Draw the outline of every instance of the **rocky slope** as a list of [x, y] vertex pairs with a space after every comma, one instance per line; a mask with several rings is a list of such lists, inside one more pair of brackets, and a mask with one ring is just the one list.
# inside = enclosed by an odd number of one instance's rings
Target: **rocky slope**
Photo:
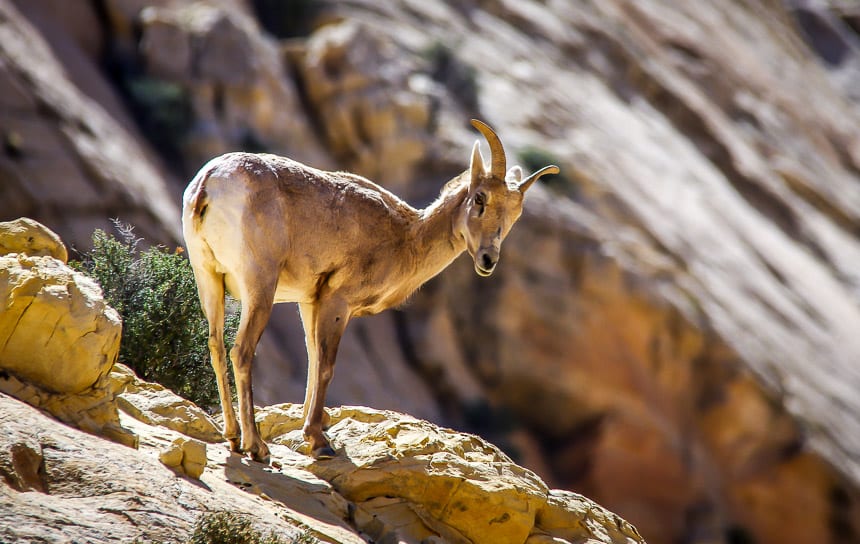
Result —
[[[266, 2], [101, 0], [69, 9], [52, 0], [0, 1], [0, 179], [0, 219], [34, 215], [80, 246], [113, 215], [135, 224], [151, 240], [176, 245], [179, 182], [213, 154], [234, 148], [267, 149], [326, 167], [348, 168], [373, 177], [419, 204], [433, 196], [446, 178], [465, 168], [472, 140], [467, 117], [478, 114], [498, 129], [513, 161], [558, 160], [565, 176], [530, 194], [525, 215], [505, 244], [500, 270], [489, 281], [473, 277], [469, 264], [459, 261], [399, 311], [353, 321], [342, 346], [329, 404], [360, 404], [396, 410], [489, 436], [554, 485], [587, 493], [631, 520], [651, 542], [857, 542], [860, 538], [860, 454], [859, 281], [860, 147], [858, 15], [850, 3], [793, 2], [663, 1], [335, 2], [320, 10], [308, 36], [280, 41], [260, 28], [279, 29], [278, 11], [255, 11]], [[257, 399], [267, 403], [301, 400], [305, 350], [294, 309], [280, 307], [258, 354]]]
[[[302, 405], [276, 405], [258, 411], [258, 424], [264, 439], [272, 445], [272, 463], [264, 465], [230, 452], [215, 424], [203, 410], [159, 385], [140, 381], [129, 368], [117, 364], [119, 324], [115, 310], [105, 305], [100, 289], [88, 278], [66, 266], [61, 258], [66, 250], [53, 232], [31, 220], [0, 223], [0, 248], [14, 247], [16, 252], [0, 253], [0, 502], [0, 542], [105, 542], [182, 541], [203, 512], [232, 512], [247, 515], [263, 532], [273, 531], [284, 539], [339, 543], [385, 542], [518, 543], [583, 542], [629, 544], [644, 542], [636, 529], [611, 512], [575, 493], [550, 489], [536, 474], [513, 463], [507, 455], [477, 436], [458, 433], [408, 416], [360, 407], [331, 410], [329, 434], [339, 456], [323, 462], [303, 454]], [[31, 346], [29, 352], [18, 349], [19, 343]], [[72, 425], [61, 426], [51, 415]]]
[[285, 541], [303, 536], [305, 541], [339, 543], [387, 542], [516, 543], [582, 542], [630, 544], [644, 542], [633, 527], [615, 515], [576, 493], [549, 489], [535, 474], [512, 463], [502, 452], [475, 436], [455, 433], [407, 416], [357, 407], [334, 410], [330, 434], [340, 448], [340, 458], [320, 463], [294, 450], [301, 441], [301, 406], [279, 405], [261, 412], [260, 423], [272, 445], [273, 465], [268, 467], [231, 453], [205, 414], [156, 385], [141, 382], [121, 367], [114, 375], [122, 425], [137, 438], [137, 450], [62, 425], [27, 404], [0, 393], [0, 474], [1, 540], [5, 542], [177, 542], [186, 537], [202, 513], [228, 511], [249, 515], [258, 531], [276, 533]]

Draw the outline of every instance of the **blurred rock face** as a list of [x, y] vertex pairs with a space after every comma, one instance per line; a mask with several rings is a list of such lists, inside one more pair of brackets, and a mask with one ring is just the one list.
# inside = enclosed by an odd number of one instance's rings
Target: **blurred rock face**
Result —
[[[451, 177], [467, 167], [469, 146], [478, 137], [468, 128], [468, 116], [477, 114], [498, 129], [512, 163], [559, 162], [565, 178], [531, 190], [524, 216], [505, 243], [499, 269], [490, 280], [476, 278], [467, 262], [458, 262], [420, 292], [403, 310], [352, 322], [344, 340], [328, 402], [392, 408], [497, 438], [554, 484], [581, 491], [630, 519], [650, 542], [858, 542], [860, 472], [859, 337], [860, 110], [857, 99], [857, 15], [819, 3], [633, 2], [353, 2], [319, 14], [320, 27], [305, 38], [281, 43], [260, 31], [255, 12], [243, 2], [138, 2], [109, 0], [94, 18], [62, 17], [45, 1], [0, 5], [9, 33], [0, 33], [1, 91], [0, 220], [32, 214], [80, 246], [113, 215], [135, 224], [153, 242], [177, 243], [179, 182], [213, 154], [246, 146], [289, 155], [317, 166], [348, 169], [373, 177], [400, 193], [427, 200]], [[304, 343], [293, 307], [279, 307], [258, 352], [255, 393], [258, 402], [300, 401], [304, 384]], [[180, 128], [174, 149], [187, 172], [169, 175], [152, 148], [168, 138], [146, 140], [135, 122], [120, 101], [153, 84], [183, 107]]]
[[[179, 206], [169, 191], [163, 170], [132, 125], [118, 98], [96, 63], [97, 39], [105, 30], [92, 27], [96, 20], [89, 6], [83, 6], [74, 17], [57, 3], [36, 1], [27, 4], [34, 18], [32, 24], [9, 2], [0, 3], [0, 12], [5, 30], [0, 37], [0, 57], [3, 61], [0, 71], [0, 131], [3, 149], [0, 159], [0, 197], [3, 221], [23, 216], [36, 218], [60, 233], [71, 245], [80, 247], [89, 237], [94, 227], [110, 228], [109, 218], [122, 214], [131, 222], [140, 225], [140, 234], [167, 241], [178, 236], [179, 226], [176, 222]], [[82, 34], [89, 38], [83, 42], [77, 41]]]

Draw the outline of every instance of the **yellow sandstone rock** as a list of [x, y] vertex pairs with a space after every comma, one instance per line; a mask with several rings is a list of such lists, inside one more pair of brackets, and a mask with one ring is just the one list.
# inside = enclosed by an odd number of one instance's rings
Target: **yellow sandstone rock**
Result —
[[0, 390], [48, 412], [62, 421], [128, 446], [137, 447], [137, 437], [121, 427], [113, 395], [105, 388], [107, 375], [118, 355], [121, 330], [120, 316], [105, 303], [99, 286], [89, 278], [66, 266], [67, 251], [59, 237], [42, 224], [23, 217], [13, 222], [0, 223], [0, 372]]
[[13, 253], [20, 253], [33, 256], [46, 256], [53, 257], [65, 263], [68, 259], [67, 249], [58, 235], [40, 223], [30, 218], [20, 218], [13, 221], [0, 222], [0, 255], [5, 255]]
[[[588, 499], [571, 492], [552, 490], [534, 473], [517, 465], [501, 451], [479, 437], [450, 430], [402, 414], [359, 407], [343, 407], [329, 410], [331, 427], [327, 431], [339, 455], [323, 463], [309, 460], [304, 469], [327, 481], [343, 496], [355, 504], [355, 522], [361, 530], [378, 541], [397, 538], [409, 542], [421, 542], [434, 534], [447, 542], [499, 543], [578, 542], [635, 543], [644, 541], [633, 526]], [[301, 405], [282, 404], [258, 410], [259, 427], [265, 440], [297, 449], [302, 448]]]
[[110, 374], [111, 389], [117, 393], [117, 404], [120, 409], [136, 419], [150, 425], [162, 426], [203, 442], [219, 442], [223, 440], [220, 432], [211, 418], [200, 408], [157, 383], [147, 382], [136, 376], [131, 369], [117, 362]]
[[176, 471], [195, 479], [199, 479], [205, 468], [207, 461], [206, 445], [204, 443], [194, 439], [181, 437], [174, 440], [173, 443], [159, 454], [159, 459], [163, 464]]
[[12, 375], [0, 375], [0, 391], [47, 412], [61, 421], [89, 433], [104, 437], [120, 444], [134, 448], [138, 447], [138, 436], [121, 426], [113, 393], [102, 387], [93, 387], [79, 393], [56, 393], [45, 390], [33, 384], [24, 382]]
[[118, 355], [121, 332], [121, 317], [103, 301], [101, 290], [95, 282], [81, 273], [72, 270], [61, 261], [52, 257], [29, 256], [20, 253], [0, 256], [0, 368], [42, 388], [59, 393], [78, 393], [93, 386], [108, 373]]

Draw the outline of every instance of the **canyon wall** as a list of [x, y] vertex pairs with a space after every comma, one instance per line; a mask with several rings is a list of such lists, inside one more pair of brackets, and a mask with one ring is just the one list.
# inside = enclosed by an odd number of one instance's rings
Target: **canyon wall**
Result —
[[[499, 270], [490, 278], [477, 278], [464, 256], [398, 310], [352, 321], [341, 348], [328, 402], [394, 409], [490, 438], [553, 485], [582, 492], [627, 518], [652, 542], [860, 542], [860, 336], [860, 97], [860, 12], [850, 3], [803, 1], [434, 1], [269, 3], [234, 0], [185, 1], [101, 0], [69, 7], [49, 0], [0, 1], [0, 220], [27, 215], [48, 224], [74, 246], [86, 249], [91, 231], [118, 216], [152, 243], [179, 245], [178, 198], [187, 179], [212, 155], [238, 148], [284, 154], [320, 167], [348, 169], [371, 177], [421, 207], [432, 199], [446, 180], [467, 168], [475, 115], [498, 130], [511, 162], [532, 169], [555, 161], [563, 174], [530, 190], [524, 214], [503, 247]], [[261, 404], [302, 400], [305, 344], [294, 307], [279, 306], [258, 351], [255, 394]]]

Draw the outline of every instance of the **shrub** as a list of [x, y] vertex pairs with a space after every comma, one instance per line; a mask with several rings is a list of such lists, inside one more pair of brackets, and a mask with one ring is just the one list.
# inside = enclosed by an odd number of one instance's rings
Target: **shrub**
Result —
[[[190, 262], [178, 251], [173, 253], [160, 246], [139, 251], [140, 240], [134, 236], [132, 227], [116, 222], [119, 239], [98, 229], [92, 236], [93, 250], [83, 255], [82, 261], [72, 265], [97, 280], [102, 288], [107, 302], [120, 313], [123, 323], [119, 360], [132, 368], [141, 378], [160, 383], [204, 408], [216, 407], [219, 402], [215, 377], [209, 363], [208, 342], [208, 324], [202, 313]], [[225, 336], [228, 346], [234, 339], [238, 324], [237, 304], [229, 304]]]
[[144, 135], [151, 143], [177, 171], [184, 171], [183, 150], [195, 121], [190, 95], [182, 84], [141, 74], [131, 70], [121, 75], [120, 86], [134, 116]]
[[454, 99], [458, 101], [468, 114], [478, 116], [480, 107], [479, 102], [479, 86], [477, 72], [474, 67], [461, 60], [449, 45], [440, 41], [436, 41], [431, 44], [421, 53], [428, 65], [428, 73], [433, 79], [446, 87]]
[[[224, 511], [202, 514], [196, 522], [193, 532], [185, 544], [286, 544], [288, 543], [271, 531], [266, 537], [253, 527], [250, 517], [245, 515]], [[289, 544], [312, 544], [319, 542], [306, 531], [298, 536], [290, 540]], [[144, 544], [139, 537], [133, 544]]]
[[268, 536], [264, 536], [252, 526], [251, 520], [248, 516], [222, 511], [202, 515], [197, 522], [193, 533], [188, 541], [188, 544], [284, 544], [284, 542], [272, 532]]

